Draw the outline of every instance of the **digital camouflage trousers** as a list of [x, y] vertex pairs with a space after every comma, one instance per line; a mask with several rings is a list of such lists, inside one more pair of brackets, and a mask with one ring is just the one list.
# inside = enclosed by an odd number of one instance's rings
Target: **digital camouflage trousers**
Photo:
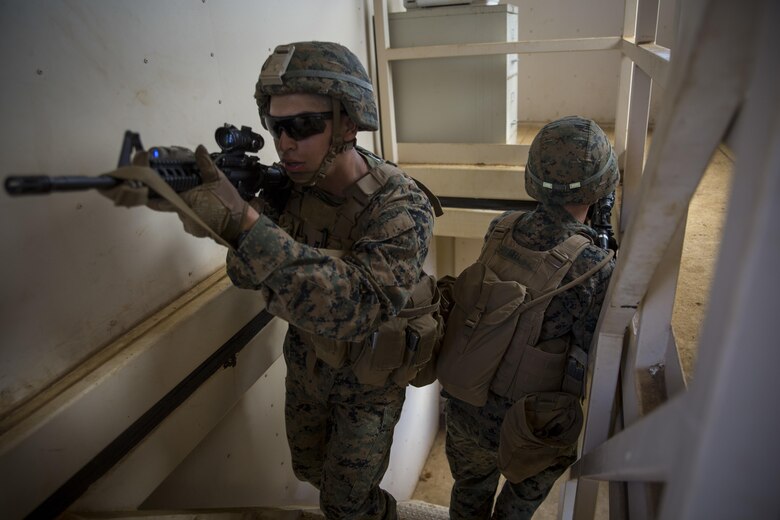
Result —
[[327, 519], [381, 520], [397, 518], [395, 498], [379, 487], [388, 465], [394, 429], [399, 419], [405, 398], [405, 390], [391, 382], [383, 387], [368, 386], [358, 383], [350, 368], [334, 369], [318, 360], [309, 359], [308, 369], [303, 345], [296, 345], [295, 352], [285, 348], [287, 366], [285, 416], [287, 434], [295, 476], [315, 486], [320, 492], [320, 508]]
[[455, 520], [530, 520], [536, 510], [546, 497], [557, 479], [575, 459], [575, 447], [570, 457], [519, 483], [505, 482], [497, 498], [496, 494], [500, 477], [497, 462], [501, 424], [507, 411], [513, 402], [491, 393], [484, 407], [476, 407], [444, 394], [448, 398], [445, 406], [446, 422], [446, 454], [454, 480], [450, 504], [450, 519]]

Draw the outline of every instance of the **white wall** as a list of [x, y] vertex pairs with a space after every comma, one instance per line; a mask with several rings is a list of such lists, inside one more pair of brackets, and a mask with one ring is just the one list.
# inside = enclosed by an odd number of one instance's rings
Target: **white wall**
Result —
[[[281, 383], [285, 372], [283, 359], [279, 358], [263, 378], [249, 390], [223, 420], [141, 505], [142, 509], [161, 510], [236, 507], [318, 506], [319, 495], [312, 485], [297, 480], [291, 470], [291, 460], [284, 427], [284, 387]], [[430, 423], [438, 424], [440, 386], [436, 383], [423, 388], [408, 387], [406, 402], [394, 437], [389, 466], [381, 485], [398, 500], [407, 500], [412, 496], [433, 440]], [[92, 509], [98, 504], [101, 489], [95, 489], [76, 505], [76, 509]]]
[[[344, 43], [368, 64], [367, 19], [364, 2], [353, 0], [167, 0], [80, 0], [74, 1], [14, 0], [0, 4], [1, 93], [0, 154], [3, 158], [2, 174], [96, 175], [115, 168], [125, 129], [139, 131], [145, 146], [173, 144], [193, 148], [201, 142], [214, 151], [213, 130], [226, 121], [260, 128], [253, 96], [259, 67], [276, 44], [305, 39], [329, 39]], [[224, 249], [209, 242], [188, 237], [174, 215], [155, 213], [144, 208], [114, 208], [108, 200], [93, 192], [10, 199], [4, 192], [0, 196], [0, 264], [4, 268], [0, 277], [0, 415], [67, 372], [83, 359], [223, 265]], [[267, 163], [277, 159], [268, 134], [261, 158]], [[372, 137], [367, 133], [360, 143], [372, 148]]]
[[[518, 122], [546, 122], [563, 116], [575, 114], [592, 118], [600, 123], [614, 124], [619, 77], [620, 52], [610, 51], [526, 54], [519, 57], [518, 72]], [[621, 36], [623, 32], [625, 0], [499, 0], [502, 4], [506, 3], [518, 6], [519, 40]], [[672, 45], [676, 28], [673, 23], [678, 0], [659, 0], [658, 44], [668, 47]], [[661, 104], [663, 92], [654, 87], [650, 118], [652, 124]], [[389, 11], [394, 12], [405, 10], [402, 0], [389, 0]]]
[[[620, 53], [614, 51], [524, 54], [519, 56], [518, 71], [518, 122], [544, 122], [568, 115], [576, 114], [607, 123], [614, 123], [619, 75]], [[575, 38], [619, 36], [623, 31], [624, 0], [513, 0], [501, 0], [502, 5], [508, 3], [518, 6], [519, 40]], [[390, 11], [402, 11], [395, 1], [390, 3]]]
[[[518, 108], [520, 121], [547, 121], [568, 115], [576, 114], [603, 122], [614, 122], [619, 74], [620, 55], [618, 51], [599, 51], [601, 52], [548, 53], [521, 55], [519, 61], [519, 99]], [[622, 34], [623, 24], [624, 0], [590, 0], [586, 2], [575, 0], [527, 0], [511, 2], [518, 6], [519, 40], [578, 38], [616, 36]]]

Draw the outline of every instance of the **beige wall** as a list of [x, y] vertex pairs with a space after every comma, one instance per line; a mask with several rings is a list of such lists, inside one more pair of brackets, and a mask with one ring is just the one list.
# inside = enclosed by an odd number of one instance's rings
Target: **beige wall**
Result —
[[[115, 168], [125, 129], [140, 132], [144, 145], [179, 145], [191, 148], [202, 142], [214, 152], [213, 130], [225, 122], [256, 127], [267, 139], [260, 156], [266, 164], [276, 159], [271, 138], [261, 129], [252, 95], [261, 63], [276, 44], [305, 39], [334, 39], [353, 49], [368, 64], [367, 17], [364, 1], [283, 0], [55, 1], [6, 1], [0, 6], [2, 77], [0, 145], [4, 174], [96, 175]], [[0, 414], [22, 401], [224, 264], [224, 248], [183, 234], [177, 217], [141, 209], [115, 208], [95, 191], [16, 199], [0, 193], [0, 266], [0, 329], [3, 335], [0, 356]], [[360, 142], [372, 148], [371, 136], [366, 134]]]
[[[549, 53], [520, 55], [518, 66], [518, 88], [517, 117], [519, 122], [546, 122], [556, 118], [574, 114], [592, 118], [601, 123], [614, 124], [620, 69], [620, 52], [616, 51]], [[618, 36], [623, 33], [625, 0], [504, 0], [499, 1], [503, 4], [512, 4], [518, 7], [519, 40], [555, 39]], [[676, 28], [672, 25], [678, 0], [659, 0], [658, 44], [670, 47]], [[651, 123], [655, 119], [663, 94], [656, 88], [651, 108]], [[404, 11], [402, 0], [389, 0], [389, 11]]]

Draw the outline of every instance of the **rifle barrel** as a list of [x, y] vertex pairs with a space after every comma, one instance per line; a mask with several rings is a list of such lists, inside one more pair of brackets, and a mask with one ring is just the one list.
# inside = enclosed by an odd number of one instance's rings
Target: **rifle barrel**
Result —
[[4, 184], [6, 192], [10, 195], [28, 195], [49, 193], [55, 191], [77, 191], [91, 189], [107, 189], [118, 185], [121, 181], [115, 178], [107, 176], [99, 176], [95, 177], [83, 176], [69, 176], [53, 177], [42, 175], [27, 175], [23, 176], [10, 176], [6, 179]]

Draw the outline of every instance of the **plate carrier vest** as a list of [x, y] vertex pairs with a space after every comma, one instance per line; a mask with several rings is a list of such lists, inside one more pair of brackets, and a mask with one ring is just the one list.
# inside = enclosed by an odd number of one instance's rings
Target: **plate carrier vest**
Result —
[[[363, 342], [336, 341], [297, 329], [303, 341], [311, 347], [318, 358], [333, 368], [340, 368], [349, 364], [361, 383], [382, 386], [391, 378], [398, 385], [403, 387], [410, 383], [416, 386], [424, 386], [435, 381], [434, 358], [443, 334], [443, 323], [439, 313], [440, 295], [434, 277], [423, 272], [420, 280], [413, 290], [405, 308], [396, 316], [383, 323]], [[347, 254], [353, 243], [359, 238], [357, 224], [361, 215], [372, 199], [386, 184], [392, 176], [405, 174], [400, 168], [364, 150], [358, 150], [373, 166], [368, 173], [347, 189], [345, 203], [335, 206], [316, 196], [305, 196], [301, 186], [293, 186], [279, 223], [295, 240], [317, 248], [331, 256], [341, 257]], [[436, 217], [442, 214], [438, 200], [425, 186], [414, 180], [431, 201]]]
[[506, 216], [495, 226], [485, 243], [478, 260], [458, 276], [453, 287], [453, 300], [436, 369], [438, 379], [450, 395], [476, 406], [484, 406], [489, 391], [516, 401], [531, 392], [565, 392], [581, 396], [587, 358], [586, 352], [577, 346], [570, 345], [570, 334], [544, 341], [538, 341], [545, 312], [553, 296], [582, 283], [609, 262], [613, 253], [581, 276], [561, 287], [560, 283], [579, 254], [593, 240], [585, 235], [575, 234], [549, 251], [535, 251], [519, 246], [512, 237], [512, 228], [522, 212], [515, 212]]

